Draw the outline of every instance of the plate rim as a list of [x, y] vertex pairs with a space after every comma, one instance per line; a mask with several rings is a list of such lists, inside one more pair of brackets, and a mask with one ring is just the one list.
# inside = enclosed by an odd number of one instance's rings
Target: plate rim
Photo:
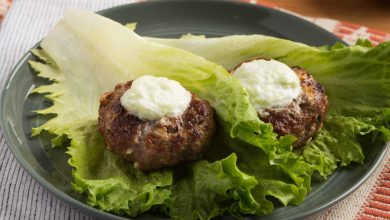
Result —
[[[0, 128], [2, 128], [4, 138], [8, 148], [25, 171], [42, 186], [57, 198], [95, 217], [102, 218], [102, 217], [106, 218], [122, 220], [127, 219], [134, 219], [131, 217], [121, 216], [106, 212], [86, 204], [68, 195], [47, 181], [37, 172], [33, 169], [28, 168], [29, 164], [19, 152], [16, 148], [17, 143], [11, 140], [9, 136], [6, 123], [4, 118], [6, 106], [2, 105], [0, 107]], [[366, 182], [377, 169], [386, 155], [390, 142], [386, 142], [384, 147], [380, 149], [375, 157], [375, 161], [372, 167], [363, 175], [359, 179], [354, 185], [331, 201], [321, 206], [309, 210], [301, 214], [296, 215], [292, 217], [288, 217], [285, 219], [300, 219], [315, 215], [339, 203], [356, 190], [365, 182]], [[328, 31], [323, 28], [297, 16], [276, 9], [254, 4], [247, 3], [239, 1], [201, 0], [201, 2], [217, 2], [225, 4], [244, 4], [256, 8], [260, 8], [264, 10], [269, 10], [273, 13], [279, 13], [296, 20], [306, 23], [320, 31], [332, 37], [345, 44], [344, 42]], [[41, 41], [40, 41], [20, 58], [10, 72], [3, 78], [0, 93], [0, 103], [4, 103], [4, 100], [7, 93], [7, 88], [13, 77], [17, 73], [21, 66], [27, 62], [29, 57], [32, 56], [31, 49], [38, 47]], [[157, 0], [150, 0], [132, 3], [123, 4], [94, 12], [104, 16], [109, 13], [123, 7], [152, 4], [156, 2], [162, 2]], [[176, 3], [182, 3], [187, 1], [173, 0], [165, 0], [165, 2]], [[272, 211], [270, 214], [261, 216], [246, 216], [252, 218], [265, 217], [274, 213]], [[195, 0], [190, 0], [186, 2], [199, 2]], [[155, 219], [167, 219], [165, 218], [161, 218], [154, 216]]]

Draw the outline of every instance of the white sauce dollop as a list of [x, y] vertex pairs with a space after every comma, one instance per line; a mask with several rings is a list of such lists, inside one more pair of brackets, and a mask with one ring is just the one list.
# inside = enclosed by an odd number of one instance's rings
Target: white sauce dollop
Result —
[[134, 80], [130, 89], [127, 90], [120, 99], [122, 106], [130, 113], [142, 119], [151, 120], [159, 119], [165, 116], [178, 116], [183, 114], [189, 105], [192, 97], [191, 93], [181, 86], [179, 82], [163, 77], [156, 77], [148, 75], [145, 75]]
[[300, 81], [298, 77], [292, 69], [283, 63], [273, 60], [266, 61], [268, 60], [259, 59], [244, 63], [235, 70], [233, 71], [233, 75], [241, 81], [249, 94], [251, 103], [257, 112], [261, 112], [267, 108], [285, 106], [289, 104], [300, 95], [301, 91]]

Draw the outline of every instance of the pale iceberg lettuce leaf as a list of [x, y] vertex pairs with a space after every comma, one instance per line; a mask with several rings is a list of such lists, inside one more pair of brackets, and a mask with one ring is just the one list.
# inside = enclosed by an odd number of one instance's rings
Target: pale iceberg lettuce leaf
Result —
[[[75, 93], [100, 95], [104, 92], [112, 90], [117, 83], [132, 80], [144, 74], [159, 76], [164, 76], [178, 81], [189, 90], [208, 100], [216, 110], [219, 117], [223, 120], [231, 134], [235, 137], [235, 128], [241, 124], [245, 124], [255, 130], [262, 124], [257, 118], [255, 110], [250, 106], [247, 92], [235, 78], [229, 76], [228, 72], [222, 67], [190, 53], [150, 42], [140, 37], [130, 30], [113, 21], [93, 14], [73, 11], [66, 14], [64, 19], [59, 22], [41, 43], [42, 48], [56, 64], [61, 71], [63, 80], [59, 79], [62, 84], [71, 82], [78, 90], [66, 95], [78, 98]], [[85, 105], [90, 106], [84, 114], [97, 116], [98, 101], [99, 96], [86, 100]], [[77, 75], [78, 81], [73, 82], [68, 79]], [[221, 99], [218, 94], [223, 94], [231, 99]], [[88, 81], [93, 84], [90, 87], [83, 84]], [[75, 111], [81, 108], [74, 106]], [[75, 116], [80, 115], [75, 112]]]
[[[171, 169], [161, 170], [145, 174], [133, 168], [132, 163], [125, 161], [105, 149], [103, 142], [97, 131], [97, 122], [99, 98], [103, 93], [112, 90], [116, 84], [130, 80], [146, 74], [167, 77], [178, 81], [185, 87], [208, 101], [214, 107], [223, 130], [229, 134], [226, 138], [251, 136], [251, 140], [264, 155], [267, 165], [271, 156], [275, 159], [275, 166], [284, 166], [283, 162], [294, 156], [288, 148], [278, 148], [279, 143], [270, 126], [260, 121], [249, 101], [247, 93], [238, 80], [233, 77], [222, 67], [196, 55], [177, 49], [149, 42], [117, 23], [92, 13], [77, 11], [68, 11], [63, 18], [41, 43], [42, 49], [33, 51], [42, 62], [30, 61], [32, 68], [38, 72], [38, 76], [51, 80], [52, 84], [36, 88], [34, 92], [43, 94], [54, 103], [50, 108], [36, 111], [40, 114], [55, 114], [55, 116], [40, 127], [33, 129], [33, 135], [38, 135], [43, 129], [59, 136], [53, 142], [57, 145], [67, 138], [71, 140], [69, 150], [70, 158], [69, 162], [74, 168], [73, 174], [74, 180], [73, 188], [78, 192], [87, 194], [89, 204], [106, 211], [134, 216], [155, 207], [177, 211], [176, 206], [168, 205], [168, 201], [182, 193], [171, 189], [180, 186], [180, 181], [173, 178]], [[193, 217], [220, 215], [225, 211], [233, 213], [257, 213], [258, 209], [266, 204], [268, 213], [273, 209], [265, 198], [259, 203], [253, 198], [251, 189], [255, 187], [257, 179], [240, 172], [235, 163], [235, 158], [230, 157], [224, 160], [212, 163], [205, 161], [196, 161], [191, 169], [194, 177], [207, 175], [208, 179], [197, 178], [195, 182], [183, 179], [184, 184], [207, 185], [210, 179], [216, 181], [212, 187], [199, 189], [192, 202], [199, 203], [205, 200], [201, 197], [210, 198], [217, 194], [218, 199], [211, 202], [215, 208], [193, 207], [196, 212], [202, 213]], [[299, 172], [280, 168], [279, 172], [294, 176], [300, 176]], [[308, 188], [300, 180], [292, 183], [297, 188]], [[174, 218], [184, 218], [187, 214], [181, 211]], [[218, 148], [224, 148], [223, 144], [217, 143]], [[291, 195], [297, 196], [296, 189]]]
[[207, 38], [191, 35], [184, 35], [187, 36], [180, 39], [150, 38], [145, 38], [151, 41], [158, 43], [185, 50], [201, 56], [224, 67], [228, 70], [231, 70], [241, 62], [257, 58], [268, 58], [266, 57], [277, 59], [285, 56], [290, 53], [294, 53], [296, 50], [302, 53], [307, 52], [319, 51], [318, 49], [299, 43], [262, 35], [235, 35], [217, 38]]

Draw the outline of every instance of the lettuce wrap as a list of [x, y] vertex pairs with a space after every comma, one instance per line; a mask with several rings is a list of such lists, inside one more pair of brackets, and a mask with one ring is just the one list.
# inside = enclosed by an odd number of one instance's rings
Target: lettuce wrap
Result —
[[257, 58], [270, 58], [278, 60], [290, 66], [299, 66], [305, 68], [325, 89], [329, 99], [329, 113], [324, 123], [324, 127], [315, 138], [304, 147], [301, 153], [307, 162], [315, 166], [316, 170], [325, 178], [332, 173], [339, 166], [347, 166], [352, 162], [363, 163], [364, 159], [362, 147], [359, 139], [362, 135], [371, 140], [366, 140], [367, 144], [372, 146], [377, 145], [389, 140], [390, 98], [390, 42], [384, 43], [374, 48], [368, 43], [360, 40], [357, 45], [348, 47], [338, 43], [332, 47], [317, 48], [290, 41], [261, 35], [231, 36], [207, 39], [203, 36], [196, 36], [188, 34], [179, 39], [165, 39], [147, 38], [151, 41], [185, 50], [201, 56], [230, 70], [240, 63]]
[[[266, 214], [272, 212], [275, 200], [284, 205], [301, 203], [310, 190], [311, 177], [316, 169], [325, 178], [339, 165], [346, 166], [352, 161], [363, 162], [363, 156], [359, 139], [363, 135], [369, 138], [372, 144], [389, 140], [388, 121], [390, 100], [388, 96], [389, 72], [388, 67], [390, 46], [385, 44], [373, 49], [363, 47], [341, 48], [330, 50], [323, 50], [284, 40], [257, 35], [251, 36], [236, 36], [212, 39], [189, 37], [181, 39], [158, 39], [142, 38], [129, 29], [104, 17], [88, 12], [73, 10], [68, 12], [40, 44], [40, 49], [32, 50], [40, 61], [29, 61], [39, 77], [50, 79], [50, 84], [37, 87], [33, 92], [42, 94], [54, 103], [49, 108], [37, 110], [38, 114], [55, 116], [39, 127], [33, 129], [33, 136], [45, 131], [57, 136], [51, 141], [55, 147], [71, 141], [68, 147], [69, 163], [73, 168], [73, 190], [87, 195], [87, 203], [102, 210], [122, 215], [136, 216], [147, 211], [165, 214], [174, 219], [209, 219], [227, 212], [235, 216], [243, 214]], [[218, 122], [218, 131], [204, 159], [151, 172], [144, 173], [134, 168], [133, 164], [106, 150], [102, 138], [97, 131], [99, 98], [105, 92], [112, 90], [116, 84], [125, 82], [146, 74], [165, 77], [178, 81], [186, 88], [209, 102], [216, 111]], [[298, 65], [308, 69], [327, 90], [331, 103], [331, 109], [323, 130], [300, 152], [292, 152], [293, 135], [277, 138], [270, 125], [259, 120], [249, 100], [248, 94], [239, 81], [230, 75], [228, 70], [242, 61], [257, 57], [265, 57], [277, 59], [290, 65]], [[227, 52], [223, 45], [227, 43], [232, 43]], [[353, 84], [352, 94], [346, 87]], [[346, 85], [339, 89], [340, 80]], [[385, 92], [378, 94], [378, 88], [382, 88]]]

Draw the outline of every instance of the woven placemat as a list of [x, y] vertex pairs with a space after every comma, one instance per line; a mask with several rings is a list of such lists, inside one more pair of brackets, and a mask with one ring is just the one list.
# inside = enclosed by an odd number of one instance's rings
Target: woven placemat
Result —
[[[93, 0], [89, 1], [45, 0], [13, 0], [0, 0], [0, 80], [4, 79], [19, 59], [46, 34], [55, 23], [60, 19], [65, 8], [72, 7], [95, 11], [135, 1], [127, 0]], [[0, 130], [0, 220], [8, 219], [92, 219], [88, 215], [73, 207], [59, 200], [43, 188], [25, 172], [17, 162], [6, 145], [1, 128]], [[335, 206], [311, 218], [316, 220], [323, 219], [390, 219], [390, 151], [388, 150], [386, 157], [378, 168], [366, 183], [350, 196]], [[375, 45], [382, 42], [390, 40], [390, 34], [353, 23], [325, 18], [313, 18], [294, 14], [315, 23], [333, 33], [347, 43], [352, 44], [359, 38], [369, 39]], [[279, 8], [275, 5], [266, 4], [261, 1], [247, 0], [246, 2], [263, 5], [292, 13]]]

